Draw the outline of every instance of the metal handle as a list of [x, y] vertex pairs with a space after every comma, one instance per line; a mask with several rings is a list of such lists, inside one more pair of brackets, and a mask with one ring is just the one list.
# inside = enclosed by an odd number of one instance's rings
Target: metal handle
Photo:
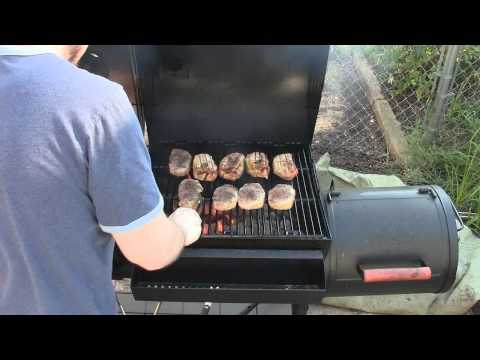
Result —
[[363, 269], [363, 282], [366, 283], [392, 282], [399, 281], [421, 281], [430, 280], [432, 276], [431, 267], [423, 267], [395, 268]]
[[452, 201], [451, 205], [457, 220], [458, 221], [456, 225], [457, 225], [457, 232], [462, 230], [464, 228], [464, 224], [458, 211]]

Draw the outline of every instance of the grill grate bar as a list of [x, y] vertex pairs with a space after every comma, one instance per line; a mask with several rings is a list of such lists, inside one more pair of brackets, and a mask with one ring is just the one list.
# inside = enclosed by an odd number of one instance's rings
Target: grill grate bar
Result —
[[[314, 204], [315, 213], [317, 221], [318, 227], [321, 233], [321, 227], [322, 229], [320, 217], [316, 202], [314, 200], [313, 204]], [[313, 192], [315, 191], [315, 187], [313, 185], [312, 181], [311, 176], [307, 176], [307, 177], [310, 187], [312, 195], [313, 196], [314, 195]], [[306, 165], [307, 163], [308, 165], [308, 161], [304, 150], [302, 150], [302, 154]]]
[[252, 212], [257, 210], [249, 210], [248, 212], [248, 216], [250, 220], [250, 229], [251, 233], [249, 233], [253, 235], [253, 225]]
[[257, 234], [261, 234], [260, 219], [260, 213], [263, 208], [262, 209], [256, 210], [257, 218]]
[[237, 207], [235, 210], [235, 214], [236, 228], [236, 234], [239, 234], [239, 220], [240, 216], [239, 215], [240, 211]]
[[[309, 196], [305, 180], [304, 171], [300, 171], [300, 177], [302, 178], [303, 188], [307, 198], [309, 197]], [[314, 223], [312, 213], [310, 202], [311, 201], [307, 201], [308, 210], [310, 217], [311, 222], [309, 223], [313, 224]], [[299, 154], [297, 154], [297, 158], [300, 164], [301, 164], [301, 159]], [[312, 226], [313, 235], [316, 235], [315, 228], [315, 226]], [[298, 181], [298, 177], [297, 175], [297, 179]], [[299, 197], [302, 198], [302, 197], [303, 196]]]
[[262, 208], [262, 212], [263, 226], [263, 234], [264, 236], [267, 235], [266, 228], [266, 223], [265, 208]]
[[243, 219], [244, 235], [248, 234], [246, 232], [247, 227], [246, 224], [245, 210], [241, 210], [243, 215]]
[[291, 208], [289, 211], [288, 209], [290, 222], [290, 227], [293, 235], [294, 233], [293, 222], [292, 217], [292, 213]]
[[268, 219], [270, 234], [273, 235], [272, 220], [271, 211], [270, 207], [267, 207], [267, 211]]
[[[298, 191], [300, 196], [299, 197], [301, 208], [303, 214], [303, 218], [305, 226], [305, 232], [308, 236], [308, 227], [306, 219], [305, 209], [303, 204], [303, 200], [302, 197], [303, 197], [302, 193], [300, 189], [301, 188], [300, 183], [297, 176], [295, 180], [296, 180]], [[296, 204], [298, 201], [299, 200], [296, 200]]]

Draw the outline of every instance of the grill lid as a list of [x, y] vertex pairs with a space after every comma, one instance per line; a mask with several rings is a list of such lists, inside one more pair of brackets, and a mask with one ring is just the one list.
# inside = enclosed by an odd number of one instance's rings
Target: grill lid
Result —
[[141, 99], [149, 133], [150, 146], [154, 148], [162, 142], [254, 142], [311, 144], [322, 91], [328, 56], [329, 46], [261, 45], [211, 45], [169, 46], [136, 46], [135, 51]]

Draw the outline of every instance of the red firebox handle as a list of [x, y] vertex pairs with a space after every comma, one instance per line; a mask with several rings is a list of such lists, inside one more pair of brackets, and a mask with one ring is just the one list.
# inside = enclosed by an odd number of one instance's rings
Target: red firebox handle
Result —
[[432, 274], [430, 267], [418, 267], [414, 268], [391, 268], [369, 269], [363, 269], [363, 282], [366, 283], [387, 282], [400, 281], [418, 281], [431, 280]]

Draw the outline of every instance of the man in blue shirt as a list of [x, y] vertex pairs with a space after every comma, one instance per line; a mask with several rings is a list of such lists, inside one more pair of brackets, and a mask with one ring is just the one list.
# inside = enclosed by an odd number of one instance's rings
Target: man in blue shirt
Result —
[[148, 270], [161, 269], [176, 260], [184, 247], [197, 240], [201, 232], [201, 218], [192, 209], [179, 209], [168, 218], [163, 211], [163, 200], [152, 173], [150, 159], [138, 120], [125, 92], [120, 85], [81, 69], [75, 65], [87, 49], [87, 45], [43, 45], [39, 46], [0, 46], [0, 314], [116, 314], [116, 304], [111, 277], [114, 240], [129, 260]]

